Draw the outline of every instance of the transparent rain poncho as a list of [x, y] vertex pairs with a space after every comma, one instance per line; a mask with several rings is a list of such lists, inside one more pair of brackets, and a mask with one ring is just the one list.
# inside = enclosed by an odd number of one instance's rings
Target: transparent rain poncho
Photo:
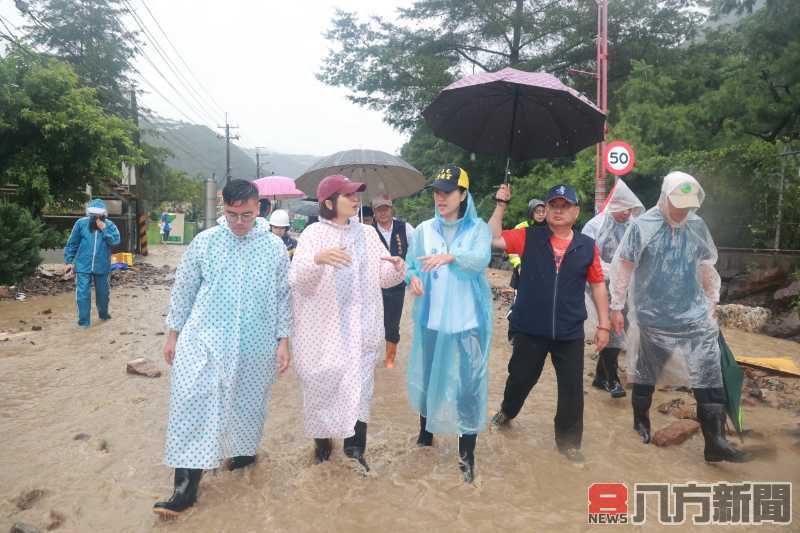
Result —
[[610, 273], [611, 310], [622, 310], [628, 304], [630, 325], [625, 346], [628, 356], [628, 378], [634, 383], [653, 385], [657, 382], [685, 385], [695, 388], [716, 388], [722, 386], [718, 337], [719, 328], [712, 314], [719, 297], [720, 278], [714, 267], [717, 260], [717, 250], [705, 222], [691, 208], [683, 220], [673, 220], [670, 216], [669, 195], [679, 188], [695, 188], [701, 205], [705, 195], [703, 189], [693, 177], [681, 172], [672, 172], [665, 177], [657, 206], [649, 210], [631, 224], [613, 258]]
[[[413, 310], [414, 327], [413, 342], [408, 365], [408, 393], [412, 408], [427, 419], [427, 430], [433, 433], [477, 434], [485, 429], [487, 421], [489, 344], [491, 336], [493, 303], [485, 272], [491, 257], [491, 232], [487, 224], [478, 217], [470, 194], [464, 217], [455, 223], [447, 223], [439, 215], [420, 224], [415, 231], [407, 257], [409, 278], [416, 275], [422, 282], [425, 294], [415, 299]], [[456, 257], [454, 262], [430, 272], [422, 272], [420, 257], [438, 253], [448, 253]]]
[[[584, 226], [582, 233], [594, 238], [599, 251], [600, 260], [607, 286], [609, 281], [610, 266], [615, 253], [632, 220], [639, 217], [644, 211], [644, 206], [623, 180], [618, 178], [601, 211]], [[591, 298], [591, 293], [587, 283], [586, 305], [588, 317], [585, 323], [585, 333], [587, 338], [592, 338], [598, 322], [597, 313]], [[625, 340], [624, 332], [618, 335], [612, 330], [609, 336], [608, 348], [622, 348]], [[613, 214], [627, 211], [631, 211], [630, 218], [620, 223], [614, 218]]]

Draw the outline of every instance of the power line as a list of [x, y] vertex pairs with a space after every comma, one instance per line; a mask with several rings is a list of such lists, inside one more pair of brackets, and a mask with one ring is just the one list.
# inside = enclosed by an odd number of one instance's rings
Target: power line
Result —
[[216, 120], [206, 111], [207, 104], [202, 102], [191, 85], [176, 68], [174, 64], [164, 51], [157, 39], [153, 35], [145, 23], [138, 15], [131, 5], [127, 0], [122, 0], [128, 13], [131, 15], [137, 25], [142, 31], [145, 37], [152, 45], [156, 52], [176, 77], [177, 82], [182, 85], [186, 92], [198, 105], [199, 113], [212, 123]]
[[145, 1], [146, 0], [140, 0], [140, 2], [146, 10], [166, 40], [198, 87], [203, 91], [208, 99], [217, 109], [220, 114], [224, 113], [223, 107], [219, 105], [210, 92], [194, 74], [194, 73], [177, 48], [173, 43]]

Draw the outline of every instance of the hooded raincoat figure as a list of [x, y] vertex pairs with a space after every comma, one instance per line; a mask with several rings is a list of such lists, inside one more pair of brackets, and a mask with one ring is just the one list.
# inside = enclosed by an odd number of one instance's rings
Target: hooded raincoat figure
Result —
[[107, 320], [111, 318], [109, 311], [110, 288], [109, 277], [112, 247], [120, 243], [120, 234], [114, 223], [109, 219], [105, 203], [99, 199], [94, 199], [89, 202], [86, 212], [87, 216], [79, 219], [74, 225], [64, 251], [65, 272], [69, 274], [73, 270], [76, 274], [76, 299], [78, 311], [78, 326], [88, 328], [90, 324], [91, 308], [91, 288], [94, 283], [97, 310], [100, 320]]
[[624, 321], [622, 313], [628, 299], [630, 325], [626, 348], [629, 358], [629, 378], [633, 383], [632, 402], [635, 428], [645, 443], [651, 441], [649, 411], [655, 384], [670, 375], [671, 379], [692, 388], [697, 402], [697, 413], [705, 440], [705, 460], [710, 461], [744, 461], [748, 455], [732, 447], [724, 436], [725, 404], [718, 339], [719, 328], [713, 313], [719, 298], [720, 278], [715, 268], [717, 250], [706, 224], [695, 212], [702, 204], [706, 193], [692, 176], [682, 172], [671, 172], [664, 179], [658, 204], [630, 224], [617, 250], [612, 263], [610, 288], [613, 327], [620, 331]]
[[[599, 251], [601, 265], [608, 285], [611, 263], [615, 253], [632, 219], [640, 216], [644, 211], [644, 206], [623, 180], [618, 178], [601, 211], [584, 226], [582, 233], [594, 238]], [[599, 354], [592, 386], [608, 391], [615, 398], [624, 397], [626, 393], [618, 378], [618, 356], [624, 345], [624, 332], [618, 335], [612, 330], [607, 346]], [[596, 324], [596, 315], [585, 324], [590, 331]], [[586, 305], [590, 315], [594, 315], [593, 306]], [[589, 294], [587, 288], [587, 305], [589, 300]]]
[[153, 511], [163, 515], [174, 515], [193, 505], [202, 471], [219, 467], [223, 460], [230, 459], [228, 469], [240, 468], [253, 463], [260, 444], [272, 385], [280, 371], [288, 367], [288, 340], [291, 322], [288, 281], [289, 258], [281, 240], [271, 233], [267, 221], [258, 217], [258, 195], [256, 187], [244, 180], [232, 180], [223, 190], [225, 214], [217, 220], [217, 225], [198, 234], [187, 248], [176, 272], [166, 324], [168, 332], [165, 354], [172, 365], [169, 409], [164, 464], [175, 469], [175, 493], [169, 501], [157, 503]]
[[329, 460], [332, 447], [331, 438], [344, 438], [344, 453], [368, 469], [364, 456], [374, 385], [374, 370], [384, 341], [382, 291], [403, 281], [406, 274], [402, 258], [392, 258], [373, 228], [351, 219], [358, 207], [357, 193], [367, 186], [342, 176], [327, 176], [319, 184], [317, 196], [321, 206], [319, 222], [307, 227], [300, 235], [289, 273], [293, 314], [292, 350], [294, 366], [302, 385], [304, 433], [315, 440], [317, 463]]
[[[414, 330], [412, 347], [408, 367], [408, 393], [411, 406], [420, 415], [420, 430], [417, 445], [431, 446], [434, 433], [455, 433], [459, 435], [460, 468], [467, 483], [474, 479], [474, 452], [477, 434], [485, 430], [487, 423], [489, 346], [492, 332], [492, 299], [485, 273], [491, 258], [491, 232], [487, 224], [479, 218], [470, 193], [467, 172], [458, 167], [452, 167], [444, 170], [432, 184], [437, 205], [435, 217], [420, 224], [414, 232], [409, 253], [408, 279], [416, 298], [413, 309]], [[448, 202], [456, 211], [448, 216]], [[464, 196], [459, 205], [458, 195]]]

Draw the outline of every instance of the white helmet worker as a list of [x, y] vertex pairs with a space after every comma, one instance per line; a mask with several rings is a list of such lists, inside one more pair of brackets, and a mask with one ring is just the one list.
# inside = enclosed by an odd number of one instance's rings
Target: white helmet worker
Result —
[[272, 226], [281, 227], [290, 227], [290, 222], [288, 213], [284, 210], [275, 210], [271, 215], [268, 223]]

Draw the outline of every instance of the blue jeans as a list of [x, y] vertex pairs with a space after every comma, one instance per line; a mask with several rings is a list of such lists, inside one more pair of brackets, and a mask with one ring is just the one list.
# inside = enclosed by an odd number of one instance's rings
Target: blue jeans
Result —
[[78, 310], [78, 324], [81, 326], [90, 326], [91, 298], [91, 287], [93, 283], [95, 287], [96, 304], [100, 320], [106, 320], [110, 318], [108, 311], [110, 288], [109, 274], [76, 273], [76, 298]]

